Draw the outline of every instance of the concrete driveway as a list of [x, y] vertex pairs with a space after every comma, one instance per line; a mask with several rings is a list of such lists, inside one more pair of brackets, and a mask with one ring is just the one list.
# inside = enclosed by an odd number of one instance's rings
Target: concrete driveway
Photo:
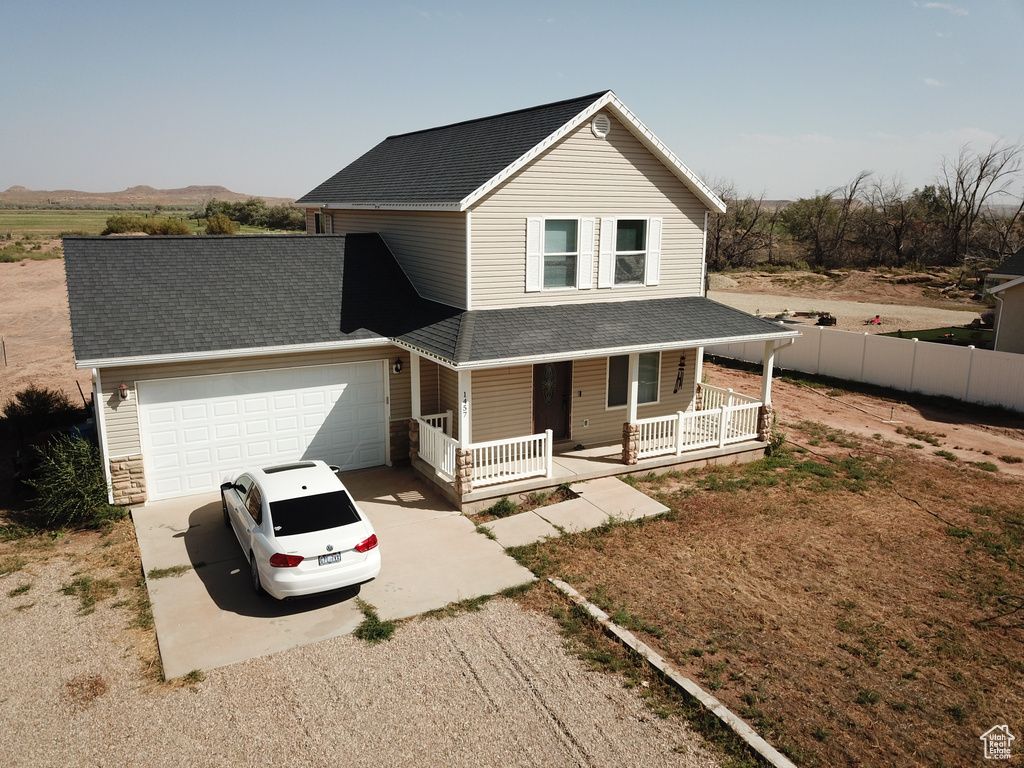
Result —
[[[409, 469], [380, 468], [344, 474], [343, 480], [372, 523], [380, 541], [382, 568], [378, 578], [360, 588], [287, 602], [256, 596], [250, 586], [247, 563], [231, 531], [223, 526], [219, 494], [206, 494], [148, 504], [131, 510], [150, 596], [165, 678], [175, 678], [198, 668], [205, 670], [352, 632], [363, 619], [354, 597], [358, 596], [375, 607], [382, 620], [408, 618], [465, 599], [493, 593], [534, 580], [532, 573], [512, 560], [498, 543], [478, 533], [468, 519], [453, 510]], [[152, 578], [153, 570], [187, 566], [181, 575]]]

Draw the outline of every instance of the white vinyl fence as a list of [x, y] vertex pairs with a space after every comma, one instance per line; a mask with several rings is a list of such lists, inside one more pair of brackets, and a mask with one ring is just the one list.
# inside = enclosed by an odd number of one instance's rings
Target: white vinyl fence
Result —
[[[810, 326], [800, 329], [803, 335], [776, 353], [775, 364], [779, 368], [884, 386], [899, 390], [950, 397], [968, 402], [999, 406], [1024, 412], [1024, 355], [920, 341], [910, 338], [899, 338], [835, 330], [827, 327]], [[706, 347], [706, 353], [739, 359], [749, 362], [761, 362], [764, 351], [764, 342]]]

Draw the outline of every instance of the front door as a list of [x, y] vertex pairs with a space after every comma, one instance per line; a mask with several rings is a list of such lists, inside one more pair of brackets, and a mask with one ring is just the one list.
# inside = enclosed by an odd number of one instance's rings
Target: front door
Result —
[[572, 396], [571, 387], [572, 361], [534, 365], [534, 433], [542, 433], [548, 429], [552, 430], [554, 440], [568, 439], [570, 435], [570, 415]]

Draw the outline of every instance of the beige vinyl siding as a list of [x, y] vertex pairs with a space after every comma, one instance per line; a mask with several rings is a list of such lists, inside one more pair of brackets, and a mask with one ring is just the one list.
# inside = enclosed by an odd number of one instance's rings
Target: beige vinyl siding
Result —
[[[128, 456], [142, 453], [137, 405], [138, 401], [136, 382], [157, 379], [218, 374], [376, 360], [388, 360], [387, 374], [390, 391], [390, 416], [392, 421], [410, 418], [411, 413], [409, 364], [408, 353], [388, 344], [375, 347], [371, 347], [248, 358], [237, 358], [208, 361], [108, 368], [101, 370], [102, 391], [99, 400], [103, 407], [106, 439], [110, 457]], [[117, 390], [122, 381], [130, 388], [130, 397], [126, 400], [120, 400]], [[403, 372], [396, 375], [391, 373], [391, 364], [400, 357], [403, 362]]]
[[[607, 357], [575, 361], [573, 369], [572, 440], [588, 446], [622, 440], [622, 427], [627, 418], [627, 408], [607, 409]], [[638, 418], [649, 418], [692, 409], [695, 391], [694, 374], [696, 351], [692, 349], [683, 351], [666, 351], [661, 353], [661, 366], [659, 382], [659, 402], [638, 406]], [[687, 358], [683, 384], [678, 393], [673, 394], [677, 374], [679, 359], [683, 354]], [[585, 419], [589, 422], [588, 426], [583, 426]]]
[[[571, 302], [608, 301], [702, 294], [704, 205], [611, 114], [612, 129], [606, 140], [594, 137], [588, 121], [503, 185], [481, 200], [472, 210], [472, 304], [474, 309]], [[596, 218], [592, 288], [585, 290], [526, 292], [526, 217]], [[597, 289], [601, 217], [663, 218], [660, 276], [659, 285]]]
[[421, 415], [430, 415], [442, 412], [447, 409], [441, 408], [440, 387], [440, 365], [434, 361], [427, 358], [421, 358], [420, 367]]
[[[448, 211], [332, 210], [333, 235], [375, 232], [381, 235], [421, 296], [456, 307], [466, 308], [466, 214]], [[307, 227], [312, 228], [312, 211], [307, 216]]]
[[999, 312], [998, 321], [998, 346], [997, 351], [1016, 353], [1024, 353], [1024, 284], [993, 294], [1003, 299]]
[[517, 366], [506, 368], [491, 369], [472, 371], [472, 439], [475, 443], [533, 434], [533, 366]]

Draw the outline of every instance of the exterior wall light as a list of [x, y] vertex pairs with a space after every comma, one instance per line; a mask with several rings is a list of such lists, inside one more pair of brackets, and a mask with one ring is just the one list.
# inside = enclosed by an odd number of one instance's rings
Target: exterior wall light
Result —
[[118, 393], [121, 400], [127, 400], [129, 395], [129, 389], [126, 384], [122, 382], [118, 388]]
[[392, 372], [395, 374], [400, 374], [403, 368], [401, 359], [399, 358], [395, 360], [392, 366]]

